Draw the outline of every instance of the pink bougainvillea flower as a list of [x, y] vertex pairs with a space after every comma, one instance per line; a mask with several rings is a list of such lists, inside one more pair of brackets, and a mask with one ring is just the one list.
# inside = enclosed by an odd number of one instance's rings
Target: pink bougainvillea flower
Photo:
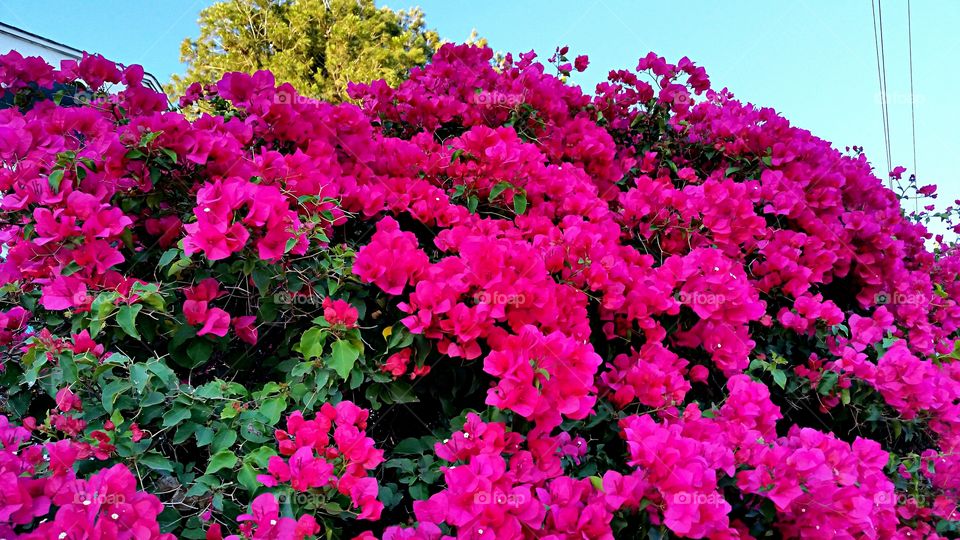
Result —
[[358, 311], [345, 300], [327, 297], [322, 301], [323, 315], [324, 319], [332, 326], [341, 326], [349, 329], [356, 327], [358, 316]]
[[62, 412], [70, 412], [71, 410], [82, 411], [82, 404], [80, 398], [73, 393], [69, 388], [61, 388], [56, 395], [56, 404], [58, 409]]
[[43, 286], [40, 302], [43, 307], [49, 310], [64, 310], [89, 305], [92, 299], [87, 292], [87, 286], [81, 278], [74, 276], [58, 276], [49, 283]]
[[401, 231], [397, 222], [393, 218], [385, 217], [376, 226], [377, 230], [369, 244], [359, 250], [352, 270], [365, 281], [374, 283], [390, 294], [399, 294], [408, 283], [413, 283], [424, 270], [428, 261], [426, 254], [418, 249], [416, 238], [413, 234]]
[[234, 317], [231, 322], [234, 330], [238, 337], [245, 342], [251, 345], [256, 345], [258, 338], [258, 331], [255, 325], [256, 316], [249, 316]]
[[391, 374], [395, 378], [401, 377], [406, 371], [411, 359], [412, 349], [406, 348], [389, 356], [385, 362], [381, 367], [381, 371]]
[[210, 308], [207, 312], [203, 322], [203, 327], [196, 333], [199, 336], [210, 334], [222, 337], [226, 335], [230, 327], [230, 315], [225, 311], [219, 308]]

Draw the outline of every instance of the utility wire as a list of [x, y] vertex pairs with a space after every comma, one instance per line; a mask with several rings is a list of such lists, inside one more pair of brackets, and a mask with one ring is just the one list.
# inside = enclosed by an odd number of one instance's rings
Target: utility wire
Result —
[[912, 51], [912, 28], [911, 5], [911, 0], [907, 0], [908, 28], [908, 44], [909, 64], [910, 86], [911, 123], [912, 127], [913, 172], [914, 175], [917, 175], [917, 161], [916, 138], [915, 103]]
[[886, 123], [885, 127], [886, 139], [886, 148], [888, 164], [888, 171], [892, 171], [892, 159], [891, 138], [888, 83], [886, 68], [885, 55], [884, 30], [882, 14], [882, 0], [877, 0], [881, 61], [883, 81], [884, 107], [886, 111]]
[[[886, 158], [887, 170], [886, 174], [888, 186], [892, 188], [892, 180], [889, 176], [892, 166], [889, 125], [889, 112], [887, 104], [888, 98], [887, 93], [885, 71], [885, 58], [882, 33], [882, 6], [879, 5], [882, 0], [877, 0], [876, 4], [871, 0], [871, 9], [873, 18], [875, 50], [877, 62], [878, 81], [880, 90], [880, 101], [882, 120], [882, 127], [884, 134], [884, 146]], [[880, 11], [879, 24], [878, 23], [878, 11]]]

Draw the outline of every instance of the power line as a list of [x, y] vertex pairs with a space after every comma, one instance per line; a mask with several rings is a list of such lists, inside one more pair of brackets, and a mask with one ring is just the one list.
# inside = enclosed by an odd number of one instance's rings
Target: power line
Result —
[[911, 123], [912, 127], [912, 140], [913, 162], [913, 174], [917, 176], [917, 161], [916, 138], [915, 103], [914, 84], [912, 54], [912, 28], [911, 5], [911, 0], [907, 0], [908, 28], [908, 46], [909, 64], [910, 86]]
[[881, 0], [877, 0], [876, 4], [871, 0], [871, 9], [873, 18], [875, 50], [877, 62], [878, 81], [880, 90], [880, 103], [882, 119], [882, 127], [884, 134], [884, 145], [887, 167], [887, 178], [888, 186], [892, 187], [892, 181], [889, 177], [889, 173], [892, 169], [892, 165], [889, 124], [889, 112], [887, 104], [888, 97], [887, 95], [885, 71], [885, 55], [883, 51], [882, 24], [882, 10], [881, 12], [878, 26], [878, 10], [883, 9], [879, 5]]
[[882, 0], [877, 0], [880, 49], [883, 83], [884, 105], [886, 112], [885, 128], [886, 138], [886, 148], [888, 164], [888, 172], [892, 170], [891, 130], [890, 123], [889, 98], [885, 58], [885, 47], [883, 30], [882, 5]]

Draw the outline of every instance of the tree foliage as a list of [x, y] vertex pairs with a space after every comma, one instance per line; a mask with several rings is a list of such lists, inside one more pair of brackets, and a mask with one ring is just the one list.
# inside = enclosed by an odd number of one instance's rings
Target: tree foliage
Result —
[[394, 85], [404, 78], [411, 67], [424, 64], [431, 56], [439, 41], [437, 33], [426, 28], [422, 10], [396, 11], [376, 6], [373, 0], [224, 0], [200, 12], [200, 36], [196, 39], [186, 38], [181, 45], [181, 60], [189, 65], [186, 75], [173, 77], [172, 90], [178, 95], [192, 82], [215, 83], [224, 73], [232, 71], [251, 72], [264, 69], [272, 71], [279, 82], [291, 82], [301, 95], [338, 101], [346, 98], [347, 82], [383, 79]]

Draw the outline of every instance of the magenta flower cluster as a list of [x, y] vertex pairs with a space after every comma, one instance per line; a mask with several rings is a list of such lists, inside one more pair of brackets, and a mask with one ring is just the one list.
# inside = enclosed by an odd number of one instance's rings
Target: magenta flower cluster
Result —
[[[750, 538], [746, 514], [770, 508], [772, 525], [784, 537], [875, 538], [937, 537], [936, 522], [960, 521], [960, 368], [952, 355], [960, 323], [960, 257], [909, 220], [864, 156], [847, 156], [769, 109], [739, 102], [727, 90], [713, 90], [703, 69], [684, 58], [674, 65], [650, 53], [632, 70], [613, 71], [591, 96], [564, 78], [588, 67], [584, 56], [552, 76], [533, 54], [507, 55], [495, 66], [490, 48], [448, 44], [394, 89], [382, 81], [350, 85], [355, 105], [275, 98], [296, 93], [268, 72], [230, 73], [215, 85], [192, 87], [180, 105], [231, 106], [231, 114], [186, 116], [141, 84], [142, 68], [121, 68], [94, 55], [56, 68], [12, 53], [0, 58], [0, 83], [8, 90], [82, 81], [92, 90], [113, 82], [124, 89], [77, 108], [41, 102], [0, 111], [1, 206], [5, 216], [0, 227], [0, 285], [40, 294], [38, 305], [0, 311], [0, 345], [8, 347], [33, 334], [32, 312], [89, 313], [98, 293], [115, 292], [118, 307], [145, 304], [147, 288], [163, 281], [131, 262], [144, 249], [175, 246], [208, 264], [234, 260], [286, 266], [312, 249], [332, 247], [349, 224], [367, 227], [352, 256], [352, 275], [408, 332], [434, 347], [440, 362], [475, 367], [486, 379], [484, 403], [497, 417], [464, 411], [465, 424], [432, 449], [443, 476], [412, 508], [413, 523], [379, 523], [383, 509], [376, 473], [396, 441], [376, 441], [367, 434], [368, 410], [346, 400], [322, 405], [315, 416], [285, 411], [286, 429], [274, 433], [278, 452], [257, 479], [266, 488], [351, 500], [351, 516], [374, 524], [357, 539], [611, 539], [617, 516], [638, 516], [683, 538]], [[161, 502], [137, 490], [135, 477], [120, 463], [81, 480], [73, 473], [76, 443], [24, 447], [30, 431], [1, 421], [0, 531], [30, 523], [56, 505], [56, 517], [29, 533], [44, 539], [69, 526], [91, 538], [155, 538]], [[896, 449], [836, 427], [787, 421], [784, 388], [818, 389], [834, 379], [819, 403], [824, 414], [847, 406], [853, 385], [874, 392], [899, 421], [923, 421], [927, 434], [918, 481], [929, 485], [930, 501], [904, 500], [888, 467]], [[207, 338], [232, 336], [258, 347], [260, 313], [227, 309], [225, 284], [210, 278], [176, 288], [176, 314]], [[304, 538], [323, 533], [314, 515], [284, 516], [274, 492], [257, 495], [235, 531], [247, 538]], [[599, 452], [580, 434], [601, 412], [622, 443], [614, 467], [583, 473]], [[324, 298], [322, 319], [340, 336], [374, 322], [343, 299]], [[136, 145], [170, 153], [185, 170], [163, 185], [130, 150]], [[397, 380], [411, 369], [412, 348], [391, 351], [372, 373]], [[172, 200], [187, 193], [188, 206], [163, 203], [151, 212], [128, 212], [122, 202], [136, 193]], [[816, 351], [776, 360], [760, 350], [778, 339], [807, 345]], [[76, 502], [80, 492], [119, 497], [124, 502]], [[420, 363], [409, 376], [422, 382], [438, 372]], [[76, 436], [85, 428], [62, 419], [63, 432]], [[90, 333], [74, 339], [95, 351]], [[212, 525], [208, 538], [222, 538], [221, 525]], [[54, 166], [66, 153], [72, 166]]]

